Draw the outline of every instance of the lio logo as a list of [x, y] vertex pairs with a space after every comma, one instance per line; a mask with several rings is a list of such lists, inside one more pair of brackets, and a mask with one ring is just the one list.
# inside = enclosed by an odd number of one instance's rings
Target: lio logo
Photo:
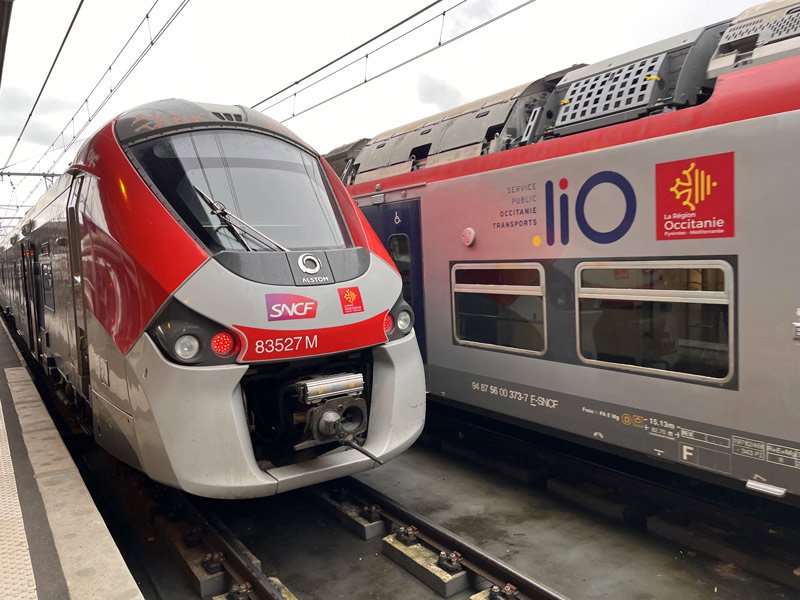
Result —
[[[588, 178], [580, 188], [575, 199], [574, 215], [577, 227], [584, 236], [595, 243], [604, 244], [616, 242], [628, 232], [633, 223], [636, 212], [636, 197], [632, 186], [628, 180], [620, 174], [612, 171], [601, 171]], [[610, 230], [602, 231], [595, 228], [588, 220], [586, 214], [587, 202], [595, 189], [602, 184], [614, 185], [621, 192], [625, 202], [624, 214], [618, 224]], [[558, 199], [558, 209], [556, 205], [553, 181], [548, 180], [545, 185], [546, 242], [550, 246], [554, 245], [556, 236], [556, 210], [560, 217], [559, 235], [561, 244], [565, 245], [569, 243], [570, 235], [570, 222], [569, 197], [567, 193], [569, 182], [566, 178], [561, 178], [558, 185], [562, 192]], [[537, 235], [533, 241], [537, 247], [542, 241]]]

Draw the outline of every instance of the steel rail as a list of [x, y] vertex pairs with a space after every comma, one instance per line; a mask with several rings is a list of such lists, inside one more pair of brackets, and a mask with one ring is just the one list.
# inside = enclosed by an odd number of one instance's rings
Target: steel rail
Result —
[[346, 480], [346, 486], [352, 494], [366, 505], [377, 504], [381, 509], [381, 515], [390, 521], [405, 526], [412, 525], [419, 530], [416, 535], [419, 539], [441, 551], [449, 552], [456, 551], [462, 555], [461, 563], [464, 568], [477, 574], [492, 583], [501, 587], [509, 583], [515, 586], [519, 592], [518, 599], [523, 600], [569, 600], [568, 597], [518, 571], [506, 563], [488, 554], [483, 550], [425, 516], [404, 506], [365, 483], [351, 477]]
[[187, 496], [180, 494], [188, 518], [202, 528], [202, 540], [210, 549], [224, 553], [223, 566], [239, 584], [248, 584], [252, 587], [248, 595], [253, 600], [286, 600], [278, 588], [253, 562], [250, 558], [251, 554], [246, 547], [219, 518], [210, 511], [197, 502], [190, 500]]

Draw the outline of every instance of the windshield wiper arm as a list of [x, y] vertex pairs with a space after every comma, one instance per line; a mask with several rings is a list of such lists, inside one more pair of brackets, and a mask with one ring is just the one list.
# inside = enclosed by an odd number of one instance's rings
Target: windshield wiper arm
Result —
[[238, 241], [249, 251], [253, 251], [239, 230], [228, 217], [228, 214], [224, 206], [220, 203], [214, 201], [203, 192], [196, 186], [192, 186], [201, 199], [207, 203], [211, 210], [212, 214], [216, 215]]
[[253, 249], [247, 244], [238, 228], [234, 224], [230, 219], [234, 219], [244, 228], [246, 228], [245, 233], [258, 238], [265, 242], [274, 249], [279, 249], [285, 252], [289, 252], [289, 249], [280, 244], [240, 218], [236, 215], [228, 211], [222, 203], [214, 200], [193, 184], [194, 191], [210, 206], [212, 213], [220, 218], [229, 228], [238, 240], [250, 251]]

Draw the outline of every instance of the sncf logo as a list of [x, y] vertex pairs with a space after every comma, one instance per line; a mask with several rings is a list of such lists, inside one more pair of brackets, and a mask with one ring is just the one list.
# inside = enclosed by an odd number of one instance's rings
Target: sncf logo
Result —
[[[611, 171], [601, 171], [588, 178], [579, 189], [575, 198], [574, 217], [578, 228], [584, 236], [595, 243], [606, 244], [616, 242], [628, 232], [634, 221], [637, 206], [635, 193], [629, 181], [621, 174]], [[558, 232], [561, 244], [566, 245], [570, 239], [570, 199], [568, 194], [569, 182], [566, 178], [561, 178], [558, 184], [561, 191], [556, 205], [553, 181], [546, 181], [545, 188], [546, 241], [549, 246], [554, 245], [556, 240], [556, 213], [560, 214]], [[592, 225], [587, 217], [587, 204], [593, 195], [603, 196], [596, 188], [605, 184], [616, 187], [621, 193], [625, 203], [624, 213], [619, 223], [609, 230], [599, 230]], [[541, 243], [540, 239], [535, 238], [533, 243], [537, 246]], [[595, 207], [595, 215], [602, 210]]]
[[316, 317], [317, 306], [318, 302], [308, 297], [291, 294], [267, 294], [266, 298], [268, 318], [269, 321], [275, 321], [297, 319], [310, 319]]

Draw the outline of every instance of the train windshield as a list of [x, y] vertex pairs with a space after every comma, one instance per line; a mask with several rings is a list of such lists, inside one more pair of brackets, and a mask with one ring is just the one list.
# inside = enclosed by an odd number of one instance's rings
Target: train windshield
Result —
[[221, 204], [229, 212], [288, 249], [326, 249], [346, 247], [345, 227], [329, 193], [318, 159], [297, 147], [274, 137], [247, 131], [216, 130], [182, 133], [137, 144], [131, 149], [140, 166], [188, 227], [212, 250], [274, 250], [274, 246], [257, 237], [245, 237], [228, 221], [213, 212], [208, 199]]

